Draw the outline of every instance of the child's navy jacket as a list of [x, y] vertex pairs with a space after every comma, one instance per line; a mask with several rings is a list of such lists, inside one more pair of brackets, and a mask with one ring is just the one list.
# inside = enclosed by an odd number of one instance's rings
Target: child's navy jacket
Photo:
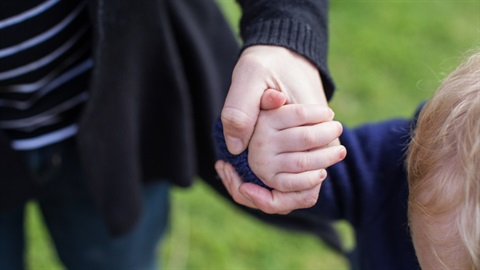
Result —
[[[354, 129], [345, 128], [340, 138], [341, 143], [346, 147], [348, 153], [346, 158], [341, 162], [327, 169], [328, 175], [327, 179], [323, 182], [317, 204], [311, 208], [294, 211], [289, 215], [296, 215], [306, 219], [341, 220], [346, 220], [353, 226], [356, 236], [356, 246], [350, 257], [353, 269], [382, 270], [403, 269], [407, 270], [420, 269], [414, 250], [408, 226], [407, 211], [408, 187], [405, 165], [406, 152], [412, 128], [413, 120], [397, 119], [376, 123], [366, 124]], [[259, 181], [250, 170], [247, 163], [248, 151], [236, 156], [232, 155], [226, 150], [221, 124], [218, 120], [214, 131], [217, 142], [219, 158], [229, 162], [233, 165], [245, 181], [255, 182]], [[319, 267], [323, 262], [319, 261]]]

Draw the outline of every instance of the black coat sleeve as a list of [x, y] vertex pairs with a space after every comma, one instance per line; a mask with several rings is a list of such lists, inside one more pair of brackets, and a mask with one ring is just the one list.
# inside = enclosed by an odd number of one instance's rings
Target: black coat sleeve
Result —
[[328, 0], [238, 0], [243, 12], [242, 18], [240, 24], [240, 33], [243, 40], [243, 48], [254, 45], [275, 45], [285, 47], [294, 51], [304, 56], [314, 63], [319, 70], [327, 98], [330, 99], [334, 90], [334, 85], [329, 73], [327, 62], [328, 36]]

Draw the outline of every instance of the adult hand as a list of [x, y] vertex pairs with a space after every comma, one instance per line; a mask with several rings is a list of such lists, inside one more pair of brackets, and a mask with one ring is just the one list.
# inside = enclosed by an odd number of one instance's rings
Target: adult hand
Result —
[[[324, 126], [321, 130], [329, 130], [331, 134], [311, 144], [312, 140], [295, 140], [299, 134], [303, 134], [308, 129], [316, 131], [317, 127], [311, 126], [298, 130], [296, 126], [304, 121], [303, 116], [296, 120], [298, 116], [289, 113], [288, 105], [280, 110], [271, 111], [274, 115], [270, 115], [268, 111], [263, 111], [258, 124], [267, 131], [256, 130], [251, 144], [257, 144], [255, 137], [260, 133], [260, 141], [262, 137], [271, 138], [277, 137], [279, 140], [270, 144], [265, 144], [255, 151], [259, 152], [253, 156], [260, 159], [250, 161], [249, 155], [249, 163], [257, 176], [266, 173], [267, 177], [275, 182], [265, 181], [265, 177], [260, 177], [265, 184], [272, 186], [272, 182], [279, 185], [278, 189], [269, 190], [254, 184], [243, 182], [230, 164], [218, 160], [215, 167], [227, 190], [236, 202], [245, 206], [259, 209], [267, 213], [286, 214], [296, 209], [311, 207], [316, 203], [321, 185], [326, 176], [325, 168], [343, 159], [346, 155], [346, 151], [343, 146], [329, 147], [319, 147], [339, 135], [339, 130], [333, 126], [328, 127]], [[286, 137], [287, 141], [285, 147], [294, 151], [301, 151], [312, 148], [312, 153], [320, 153], [320, 157], [315, 157], [321, 162], [309, 165], [311, 170], [305, 169], [300, 173], [285, 171], [282, 166], [261, 166], [262, 160], [267, 160], [273, 164], [271, 156], [277, 156], [278, 151], [282, 152], [283, 142]], [[278, 108], [285, 103], [285, 96], [277, 91], [268, 89], [261, 98], [261, 109], [271, 109]], [[271, 129], [264, 123], [276, 122], [280, 124], [285, 120], [293, 123], [293, 129], [284, 129], [271, 136]], [[315, 112], [320, 108], [318, 116], [313, 116], [313, 122], [324, 121], [338, 125], [330, 121], [332, 116], [322, 115], [322, 108], [317, 106], [304, 106], [307, 111]], [[290, 153], [288, 150], [285, 156], [279, 158], [285, 160]], [[255, 166], [260, 164], [260, 170], [254, 171]], [[280, 167], [282, 173], [276, 173]], [[309, 130], [306, 134], [313, 134]], [[290, 133], [291, 130], [298, 134]], [[288, 115], [283, 115], [284, 111]]]
[[259, 114], [261, 97], [266, 89], [273, 89], [281, 92], [285, 95], [287, 104], [317, 104], [328, 107], [328, 105], [318, 70], [308, 59], [286, 48], [277, 46], [257, 45], [245, 49], [239, 59], [232, 75], [232, 82], [221, 115], [227, 147], [232, 154], [238, 154], [245, 150], [251, 138]]
[[271, 190], [271, 191], [256, 184], [243, 182], [235, 170], [229, 163], [220, 160], [215, 163], [215, 168], [225, 186], [235, 202], [248, 207], [261, 210], [262, 211], [269, 214], [287, 214], [296, 209], [312, 207], [317, 202], [321, 184], [307, 190], [296, 192], [288, 192], [286, 193], [275, 190]]

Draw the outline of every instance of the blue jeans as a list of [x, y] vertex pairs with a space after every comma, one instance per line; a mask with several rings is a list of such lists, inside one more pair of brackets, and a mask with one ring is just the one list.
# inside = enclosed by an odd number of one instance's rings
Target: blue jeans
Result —
[[[116, 269], [157, 269], [156, 248], [166, 230], [169, 211], [169, 184], [165, 181], [158, 181], [144, 186], [144, 207], [141, 219], [133, 230], [127, 234], [117, 238], [112, 237], [108, 232], [102, 216], [96, 208], [85, 186], [76, 151], [74, 140], [70, 139], [64, 142], [33, 151], [24, 152], [37, 186], [45, 194], [37, 200], [40, 209], [57, 251], [58, 256], [67, 269]], [[0, 214], [0, 269], [24, 269], [24, 243], [25, 239], [23, 227], [24, 213], [24, 205]]]

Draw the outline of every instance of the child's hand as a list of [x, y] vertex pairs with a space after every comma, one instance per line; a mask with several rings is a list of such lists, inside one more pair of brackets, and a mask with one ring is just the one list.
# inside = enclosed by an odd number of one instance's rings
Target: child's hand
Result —
[[[327, 146], [338, 138], [343, 130], [339, 122], [333, 121], [333, 112], [329, 109], [322, 106], [310, 104], [293, 104], [282, 106], [276, 109], [261, 111], [249, 147], [248, 163], [253, 172], [259, 178], [268, 186], [276, 190], [283, 192], [301, 191], [310, 189], [321, 184], [326, 175], [326, 171], [324, 169], [340, 161], [345, 157], [346, 151], [342, 145]], [[261, 97], [263, 102], [266, 97]]]
[[[263, 111], [261, 116], [262, 126], [257, 122], [258, 133], [254, 134], [257, 146], [250, 150], [249, 156], [253, 159], [248, 162], [255, 167], [256, 173], [263, 176], [263, 181], [274, 189], [270, 190], [253, 183], [243, 182], [241, 178], [230, 164], [221, 160], [217, 161], [215, 168], [228, 192], [236, 202], [245, 206], [255, 208], [267, 213], [276, 214], [286, 214], [296, 209], [312, 207], [317, 202], [322, 181], [327, 176], [323, 169], [336, 163], [345, 157], [346, 151], [343, 146], [339, 146], [338, 138], [327, 146], [321, 147], [340, 135], [341, 127], [335, 122], [331, 122], [333, 114], [330, 110], [308, 105], [304, 109], [305, 114], [293, 115], [283, 115], [296, 107], [289, 106], [279, 111]], [[270, 110], [281, 107], [287, 101], [283, 93], [270, 89], [265, 91], [261, 99], [261, 110]], [[317, 132], [319, 128], [325, 128], [326, 133], [322, 133], [319, 140], [302, 140], [297, 138], [308, 138], [302, 133], [311, 132], [312, 136]], [[289, 161], [298, 164], [305, 164], [305, 167], [273, 166], [273, 160], [282, 164]], [[298, 160], [306, 152], [306, 159], [315, 158], [320, 160], [308, 164]], [[257, 152], [258, 156], [254, 157], [251, 151]], [[280, 121], [277, 123], [269, 123], [270, 120]], [[318, 115], [314, 112], [323, 112]], [[294, 172], [303, 169], [303, 172]], [[322, 120], [327, 121], [322, 125]], [[296, 153], [288, 150], [298, 151]]]

